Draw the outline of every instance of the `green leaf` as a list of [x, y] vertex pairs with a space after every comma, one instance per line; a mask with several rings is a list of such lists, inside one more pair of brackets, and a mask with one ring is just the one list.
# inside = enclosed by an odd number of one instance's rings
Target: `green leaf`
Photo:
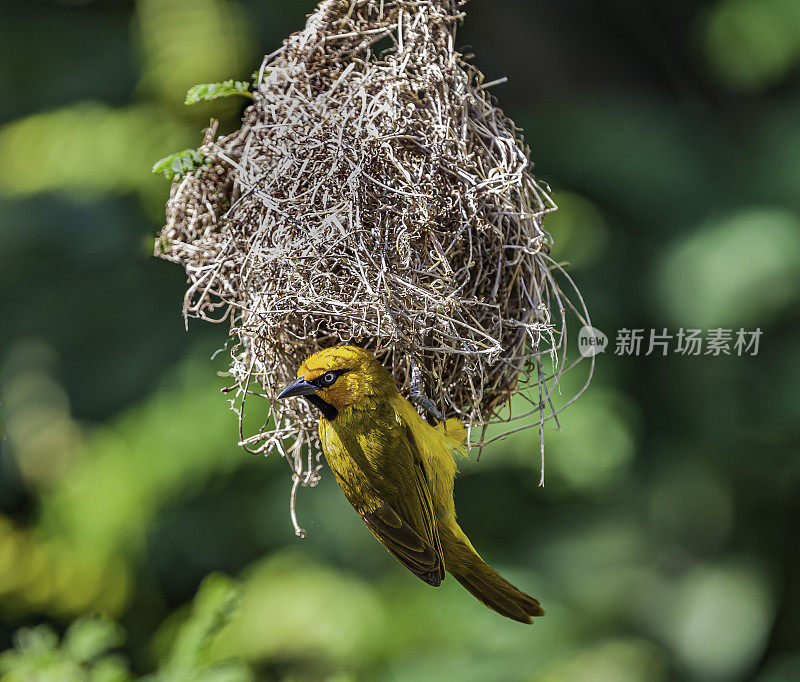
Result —
[[58, 645], [58, 637], [54, 630], [48, 625], [42, 625], [32, 628], [22, 628], [16, 632], [13, 638], [15, 642], [15, 648], [21, 651], [38, 655], [52, 652], [56, 650]]
[[176, 177], [181, 178], [187, 173], [194, 170], [209, 166], [210, 162], [199, 149], [187, 149], [163, 158], [154, 165], [152, 169], [152, 173], [164, 175], [167, 179], [171, 180]]
[[73, 623], [66, 632], [62, 645], [63, 649], [75, 660], [81, 663], [86, 663], [106, 653], [111, 649], [120, 646], [124, 640], [124, 632], [118, 624], [102, 618], [93, 616], [84, 616]]
[[24, 628], [16, 632], [13, 637], [14, 648], [0, 653], [0, 672], [3, 682], [60, 682], [65, 679], [74, 682], [133, 682], [125, 661], [120, 655], [106, 655], [108, 650], [121, 644], [125, 634], [119, 625], [98, 617], [84, 616], [70, 625], [60, 647], [55, 631], [47, 624], [31, 628]]
[[167, 660], [157, 673], [147, 678], [147, 682], [250, 682], [254, 677], [244, 661], [232, 660], [218, 661], [209, 656], [209, 649], [219, 633], [230, 621], [239, 604], [241, 587], [229, 577], [214, 572], [204, 579], [192, 604], [191, 613], [178, 629]]
[[[260, 69], [256, 69], [251, 75], [252, 82], [254, 88], [258, 88]], [[264, 69], [264, 75], [271, 73], [271, 69]]]
[[209, 101], [225, 97], [237, 95], [245, 96], [252, 99], [253, 95], [248, 82], [236, 81], [231, 79], [221, 82], [201, 84], [196, 85], [189, 89], [186, 96], [185, 105], [191, 105], [203, 101]]
[[189, 669], [200, 666], [204, 656], [215, 636], [229, 621], [239, 602], [240, 590], [239, 586], [229, 578], [221, 574], [213, 573], [205, 578], [193, 603], [191, 616], [181, 627], [172, 648], [170, 662], [172, 666]]

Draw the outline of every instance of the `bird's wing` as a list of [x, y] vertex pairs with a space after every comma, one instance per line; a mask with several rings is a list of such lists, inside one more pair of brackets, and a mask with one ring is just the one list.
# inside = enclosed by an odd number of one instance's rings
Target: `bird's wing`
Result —
[[395, 422], [394, 424], [383, 424], [381, 450], [381, 459], [386, 466], [395, 468], [397, 476], [402, 476], [411, 493], [400, 496], [386, 486], [380, 492], [384, 503], [375, 510], [363, 515], [364, 520], [372, 532], [399, 561], [416, 575], [429, 584], [438, 586], [444, 578], [445, 569], [442, 549], [435, 519], [433, 503], [426, 474], [417, 443], [409, 426]]
[[405, 521], [401, 518], [389, 504], [384, 502], [375, 511], [364, 514], [363, 519], [370, 530], [391, 554], [415, 575], [432, 586], [439, 586], [444, 576], [443, 562], [440, 548], [438, 552]]

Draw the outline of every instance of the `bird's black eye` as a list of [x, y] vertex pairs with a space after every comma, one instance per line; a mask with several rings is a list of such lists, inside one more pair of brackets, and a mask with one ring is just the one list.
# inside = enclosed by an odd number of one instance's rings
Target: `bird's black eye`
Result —
[[318, 388], [327, 388], [334, 384], [341, 375], [348, 371], [347, 369], [340, 369], [336, 370], [331, 370], [320, 376], [310, 382]]

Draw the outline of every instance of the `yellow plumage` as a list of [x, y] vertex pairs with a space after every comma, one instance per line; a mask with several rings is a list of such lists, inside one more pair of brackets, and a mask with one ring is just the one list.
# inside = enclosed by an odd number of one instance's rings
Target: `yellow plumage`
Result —
[[531, 623], [531, 616], [545, 615], [538, 601], [507, 582], [481, 559], [457, 523], [453, 495], [454, 480], [457, 470], [454, 455], [465, 455], [466, 430], [458, 419], [450, 419], [434, 427], [425, 422], [410, 403], [400, 395], [391, 376], [370, 352], [351, 346], [341, 346], [316, 352], [298, 370], [298, 379], [281, 394], [281, 398], [303, 395], [321, 410], [319, 435], [328, 464], [348, 500], [375, 536], [398, 561], [428, 584], [438, 586], [448, 572], [479, 600], [502, 615], [526, 623]]

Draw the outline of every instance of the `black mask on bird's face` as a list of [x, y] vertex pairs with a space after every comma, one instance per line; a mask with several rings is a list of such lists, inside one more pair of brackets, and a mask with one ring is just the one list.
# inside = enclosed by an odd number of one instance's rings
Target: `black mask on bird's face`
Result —
[[387, 398], [398, 392], [394, 380], [370, 351], [353, 346], [335, 346], [318, 351], [301, 364], [297, 372], [298, 378], [288, 386], [277, 398], [281, 399], [293, 396], [304, 396], [322, 412], [323, 417], [330, 421], [354, 409], [370, 409], [377, 397]]
[[348, 370], [340, 369], [338, 370], [330, 370], [311, 380], [306, 380], [305, 375], [299, 377], [285, 388], [278, 396], [279, 400], [290, 397], [301, 396], [305, 397], [316, 407], [320, 410], [325, 418], [332, 422], [339, 414], [336, 407], [322, 398], [318, 392], [332, 386], [341, 375]]

